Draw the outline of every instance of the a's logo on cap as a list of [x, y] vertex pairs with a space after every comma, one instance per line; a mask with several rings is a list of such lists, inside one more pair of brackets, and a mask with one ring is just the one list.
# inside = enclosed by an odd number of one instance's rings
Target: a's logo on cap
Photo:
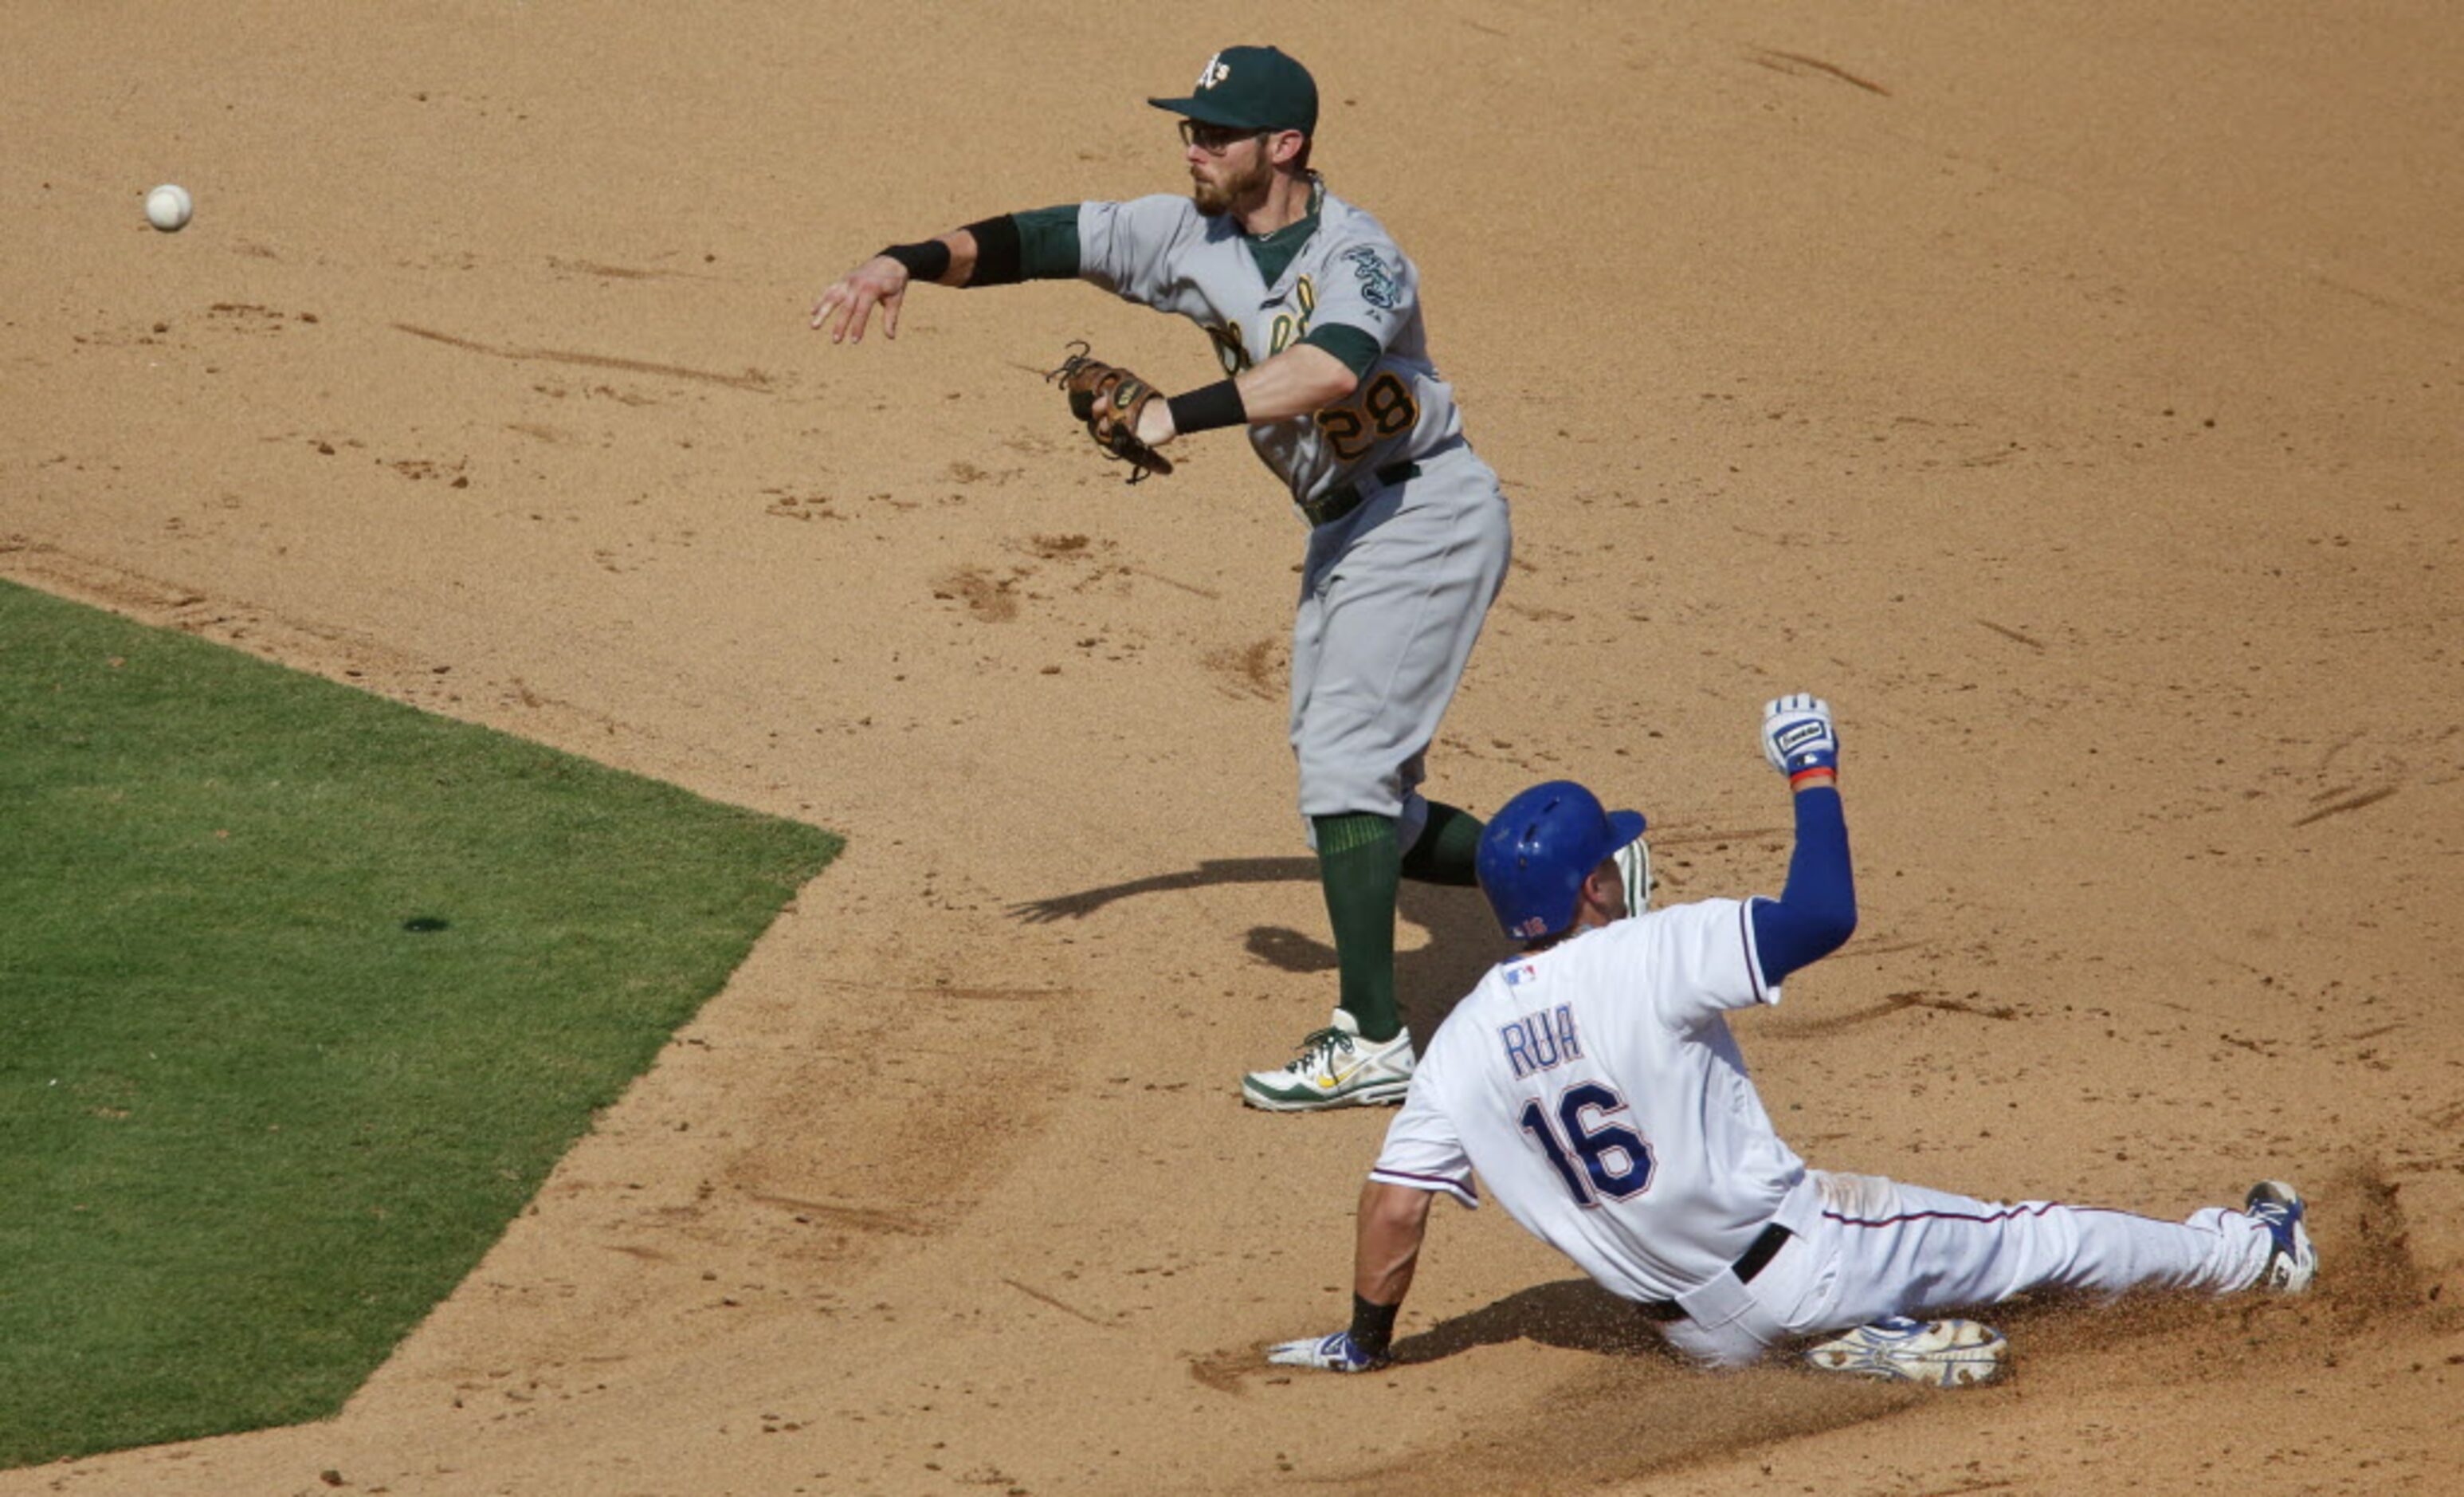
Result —
[[1221, 53], [1212, 55], [1202, 69], [1195, 86], [1198, 91], [1206, 91], [1229, 78], [1230, 67], [1222, 61]]

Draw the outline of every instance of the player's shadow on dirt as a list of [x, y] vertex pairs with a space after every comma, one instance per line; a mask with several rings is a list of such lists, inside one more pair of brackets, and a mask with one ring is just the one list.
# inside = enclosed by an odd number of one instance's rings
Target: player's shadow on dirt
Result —
[[[2018, 1384], [1950, 1394], [1806, 1370], [1782, 1354], [1737, 1372], [1705, 1372], [1686, 1365], [1628, 1305], [1583, 1278], [1525, 1288], [1396, 1343], [1398, 1364], [1427, 1363], [1518, 1340], [1599, 1354], [1599, 1359], [1508, 1423], [1470, 1430], [1449, 1446], [1365, 1471], [1336, 1489], [1372, 1494], [1408, 1488], [1418, 1497], [1452, 1497], [1629, 1486], [1657, 1473], [1783, 1444], [1846, 1425], [1921, 1410], [1942, 1396], [1966, 1404], [2017, 1397], [2030, 1384], [2049, 1398], [2095, 1398], [2131, 1388], [2219, 1384], [2282, 1376], [2284, 1369], [2334, 1360], [2361, 1342], [2399, 1335], [2424, 1348], [2415, 1372], [2438, 1354], [2464, 1316], [2435, 1305], [2434, 1288], [2410, 1261], [2397, 1192], [2366, 1162], [2317, 1181], [2313, 1225], [2321, 1231], [2321, 1273], [2317, 1290], [2301, 1298], [2144, 1294], [2102, 1306], [2065, 1296], [2037, 1296], [1974, 1312], [2011, 1336]], [[1544, 1471], [1550, 1485], [1535, 1487], [1531, 1473]]]
[[[1430, 933], [1426, 945], [1397, 951], [1397, 998], [1414, 1034], [1429, 1035], [1453, 1005], [1506, 951], [1486, 903], [1477, 889], [1430, 885], [1405, 880], [1398, 889], [1398, 918]], [[1317, 884], [1321, 875], [1314, 856], [1206, 860], [1194, 869], [1011, 905], [1007, 913], [1029, 925], [1079, 919], [1123, 898], [1230, 884], [1284, 882]], [[1245, 933], [1244, 947], [1250, 955], [1287, 973], [1332, 972], [1337, 965], [1335, 951], [1326, 939], [1283, 926], [1257, 926]]]
[[[1455, 1316], [1394, 1344], [1395, 1360], [1403, 1364], [1441, 1360], [1481, 1347], [1525, 1340], [1551, 1347], [1657, 1364], [1689, 1376], [1703, 1374], [1676, 1354], [1634, 1307], [1587, 1279], [1570, 1279], [1521, 1289], [1479, 1310]], [[2213, 1312], [2213, 1300], [2150, 1294], [2105, 1306], [2060, 1295], [2036, 1296], [1969, 1311], [2031, 1343], [2085, 1340], [2064, 1329], [2073, 1324], [2086, 1325], [2097, 1338], [2173, 1333]], [[1774, 1356], [1765, 1366], [1778, 1366], [1786, 1359]]]
[[[1449, 1319], [1394, 1344], [1397, 1363], [1435, 1361], [1485, 1346], [1526, 1340], [1556, 1348], [1619, 1357], [1635, 1357], [1690, 1375], [1698, 1372], [1678, 1355], [1631, 1305], [1586, 1279], [1570, 1279], [1518, 1290], [1484, 1308]], [[2086, 1301], [2047, 1295], [2006, 1304], [1990, 1311], [1972, 1310], [2005, 1329], [2046, 1333], [2069, 1319], [2094, 1316], [2108, 1336], [2118, 1326], [2132, 1333], [2158, 1333], [2176, 1329], [2212, 1302], [2153, 1296], [2126, 1301], [2124, 1310], [2091, 1308]]]
[[[2464, 1310], [2439, 1305], [2438, 1285], [2410, 1257], [2409, 1226], [2396, 1191], [2374, 1160], [2354, 1160], [2315, 1181], [2311, 1220], [2323, 1266], [2312, 1293], [2290, 1299], [2260, 1293], [2230, 1296], [2145, 1291], [2112, 1299], [2057, 1292], [2039, 1292], [1993, 1306], [1941, 1311], [1989, 1320], [2029, 1355], [2114, 1354], [2120, 1348], [2145, 1365], [2152, 1355], [2143, 1343], [2167, 1342], [2178, 1354], [2204, 1341], [2240, 1344], [2263, 1323], [2281, 1344], [2346, 1341], [2400, 1324], [2415, 1334], [2433, 1335], [2464, 1323]], [[1643, 1358], [1684, 1370], [1685, 1365], [1632, 1306], [1587, 1279], [1568, 1279], [1526, 1288], [1396, 1342], [1397, 1362], [1434, 1361], [1484, 1346], [1525, 1339], [1564, 1349]]]
[[1586, 1278], [1563, 1280], [1518, 1290], [1484, 1308], [1447, 1319], [1427, 1330], [1397, 1340], [1393, 1349], [1397, 1362], [1407, 1363], [1439, 1360], [1481, 1346], [1527, 1340], [1563, 1349], [1616, 1355], [1642, 1356], [1679, 1366], [1663, 1340], [1632, 1306]]
[[[1406, 1482], [1419, 1497], [1456, 1497], [1538, 1490], [1568, 1491], [1630, 1483], [1653, 1473], [1879, 1418], [1920, 1404], [1925, 1390], [1812, 1372], [1780, 1358], [1734, 1372], [1707, 1372], [1683, 1362], [1633, 1307], [1584, 1278], [1537, 1285], [1404, 1338], [1394, 1347], [1398, 1364], [1427, 1362], [1518, 1339], [1601, 1355], [1579, 1378], [1564, 1383], [1509, 1426], [1470, 1432], [1435, 1461], [1419, 1452], [1408, 1464], [1370, 1471], [1349, 1490], [1388, 1491]], [[1531, 1485], [1536, 1471], [1550, 1473], [1546, 1488]]]

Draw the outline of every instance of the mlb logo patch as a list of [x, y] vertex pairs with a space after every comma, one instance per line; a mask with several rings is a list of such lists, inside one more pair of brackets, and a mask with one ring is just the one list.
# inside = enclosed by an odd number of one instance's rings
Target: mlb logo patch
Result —
[[1504, 971], [1505, 980], [1512, 987], [1530, 981], [1536, 980], [1538, 975], [1535, 967], [1529, 963], [1519, 962], [1506, 967]]

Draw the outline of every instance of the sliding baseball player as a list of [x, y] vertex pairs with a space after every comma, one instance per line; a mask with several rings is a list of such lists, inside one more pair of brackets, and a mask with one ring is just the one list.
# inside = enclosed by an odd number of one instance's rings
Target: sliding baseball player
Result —
[[1348, 1330], [1274, 1347], [1274, 1362], [1352, 1373], [1387, 1361], [1397, 1311], [1412, 1282], [1435, 1196], [1477, 1207], [1484, 1183], [1511, 1218], [1577, 1263], [1698, 1363], [1732, 1367], [1815, 1337], [1814, 1365], [1941, 1385], [1991, 1379], [2005, 1353], [2000, 1334], [1970, 1321], [1919, 1318], [2052, 1287], [2109, 1294], [2145, 1286], [2213, 1292], [2306, 1289], [2318, 1266], [2298, 1192], [2275, 1180], [2252, 1188], [2241, 1209], [2205, 1208], [2180, 1222], [2048, 1201], [1991, 1202], [1876, 1178], [1810, 1170], [1773, 1131], [1725, 1017], [1780, 1000], [1782, 980], [1845, 942], [1857, 914], [1832, 713], [1827, 703], [1800, 694], [1770, 702], [1761, 726], [1765, 754], [1792, 784], [1796, 842], [1779, 898], [1714, 899], [1636, 914], [1616, 854], [1642, 834], [1639, 815], [1606, 811], [1583, 786], [1559, 781], [1525, 790], [1490, 819], [1477, 854], [1478, 878], [1507, 934], [1523, 944], [1451, 1012], [1432, 1040], [1358, 1201], [1353, 1322]]

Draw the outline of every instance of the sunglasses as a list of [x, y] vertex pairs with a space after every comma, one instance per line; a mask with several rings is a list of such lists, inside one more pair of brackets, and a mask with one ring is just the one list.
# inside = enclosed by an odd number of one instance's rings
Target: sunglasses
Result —
[[1194, 146], [1211, 155], [1220, 156], [1243, 140], [1265, 138], [1274, 132], [1270, 130], [1220, 125], [1187, 119], [1179, 121], [1179, 135], [1185, 146]]

